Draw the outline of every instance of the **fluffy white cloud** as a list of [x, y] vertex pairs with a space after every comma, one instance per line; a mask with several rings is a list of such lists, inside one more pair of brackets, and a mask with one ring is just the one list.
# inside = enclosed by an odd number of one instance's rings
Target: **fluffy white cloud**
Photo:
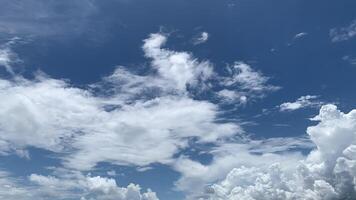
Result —
[[356, 36], [356, 20], [353, 20], [347, 27], [337, 28], [335, 28], [331, 29], [329, 34], [332, 41], [333, 42], [338, 42], [348, 40]]
[[200, 62], [193, 58], [192, 55], [186, 52], [177, 52], [161, 48], [165, 43], [167, 39], [164, 35], [160, 34], [151, 34], [149, 38], [145, 40], [145, 44], [143, 45], [143, 49], [147, 58], [152, 58], [152, 65], [159, 73], [164, 79], [170, 80], [174, 82], [178, 90], [182, 91], [186, 89], [187, 84], [193, 85], [197, 85], [200, 81], [205, 81], [211, 77], [213, 73], [212, 65], [208, 61]]
[[125, 187], [119, 187], [114, 179], [97, 176], [85, 176], [78, 172], [72, 171], [62, 170], [58, 176], [46, 176], [35, 174], [31, 174], [28, 178], [29, 184], [24, 184], [26, 181], [21, 178], [13, 178], [10, 174], [0, 170], [0, 199], [12, 199], [23, 200], [40, 199], [44, 200], [55, 199], [79, 199], [83, 200], [87, 199], [104, 200], [158, 200], [156, 194], [149, 189], [145, 192], [141, 192], [140, 186], [132, 183]]
[[283, 103], [280, 105], [279, 106], [280, 111], [292, 111], [300, 109], [307, 107], [318, 107], [322, 105], [323, 103], [319, 101], [315, 100], [319, 97], [318, 96], [310, 95], [305, 95], [307, 96], [302, 96], [299, 98], [294, 102], [287, 102]]
[[317, 125], [309, 127], [307, 131], [313, 143], [317, 146], [305, 159], [303, 159], [296, 165], [297, 162], [286, 162], [293, 167], [285, 168], [285, 164], [281, 163], [261, 166], [257, 165], [252, 166], [244, 165], [237, 167], [229, 172], [225, 179], [218, 183], [210, 185], [200, 199], [222, 200], [231, 199], [246, 199], [250, 200], [269, 199], [290, 199], [297, 200], [308, 199], [312, 200], [337, 199], [354, 199], [356, 195], [356, 137], [356, 109], [346, 114], [341, 112], [333, 105], [326, 105], [321, 108], [319, 115], [313, 119], [320, 121]]
[[217, 182], [222, 179], [233, 169], [238, 166], [262, 168], [274, 164], [272, 163], [280, 162], [283, 166], [284, 169], [289, 169], [294, 167], [295, 163], [304, 158], [297, 150], [300, 149], [309, 149], [313, 147], [309, 140], [304, 138], [273, 138], [265, 140], [257, 140], [243, 139], [240, 142], [222, 143], [208, 152], [213, 155], [213, 159], [208, 165], [204, 165], [196, 161], [194, 161], [186, 157], [182, 157], [175, 163], [174, 168], [183, 175], [176, 183], [177, 188], [188, 194], [188, 199], [198, 199], [200, 197], [205, 195], [204, 190], [209, 184]]

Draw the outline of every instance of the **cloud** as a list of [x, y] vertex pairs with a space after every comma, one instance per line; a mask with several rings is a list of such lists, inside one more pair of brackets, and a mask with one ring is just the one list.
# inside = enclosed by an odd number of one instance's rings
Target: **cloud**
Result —
[[245, 104], [248, 100], [258, 98], [263, 98], [267, 93], [279, 90], [280, 88], [279, 86], [275, 86], [268, 83], [269, 77], [264, 76], [262, 73], [251, 68], [251, 66], [245, 63], [241, 62], [237, 62], [233, 65], [227, 67], [228, 76], [221, 78], [221, 85], [224, 89], [218, 92], [218, 96], [220, 96], [226, 102], [239, 102]]
[[[108, 162], [120, 165], [146, 166], [152, 163], [161, 163], [166, 164], [172, 162], [173, 156], [182, 149], [190, 147], [192, 139], [197, 143], [213, 143], [221, 139], [230, 137], [242, 132], [238, 124], [226, 122], [222, 123], [218, 122], [219, 106], [208, 101], [193, 99], [194, 93], [189, 92], [188, 87], [199, 87], [208, 80], [212, 72], [211, 65], [207, 62], [199, 62], [189, 54], [185, 52], [176, 52], [160, 48], [166, 38], [162, 35], [153, 34], [146, 40], [143, 48], [147, 57], [151, 58], [154, 71], [147, 75], [134, 74], [120, 67], [111, 75], [99, 82], [84, 88], [74, 87], [67, 81], [50, 78], [41, 72], [37, 73], [34, 80], [29, 80], [17, 75], [10, 80], [0, 79], [0, 98], [4, 101], [0, 101], [0, 141], [4, 144], [1, 152], [10, 153], [32, 147], [42, 148], [60, 154], [64, 165], [69, 168], [84, 170], [90, 169], [100, 162]], [[111, 152], [122, 152], [116, 154]]]
[[5, 67], [5, 70], [12, 75], [16, 74], [15, 73], [13, 68], [12, 65], [13, 64], [21, 61], [18, 57], [16, 53], [12, 50], [12, 46], [21, 38], [15, 37], [14, 37], [4, 44], [0, 45], [0, 65], [1, 67]]
[[329, 34], [332, 42], [339, 42], [348, 40], [356, 36], [356, 20], [354, 20], [346, 27], [338, 28], [334, 28], [330, 30]]
[[[125, 187], [119, 187], [114, 179], [97, 176], [83, 175], [79, 172], [63, 170], [57, 170], [57, 176], [45, 176], [36, 174], [32, 174], [25, 180], [22, 178], [12, 178], [10, 174], [3, 171], [0, 172], [0, 183], [2, 187], [0, 187], [0, 199], [14, 199], [23, 200], [40, 199], [44, 200], [55, 199], [79, 199], [84, 200], [88, 199], [105, 200], [158, 200], [156, 194], [149, 189], [145, 192], [141, 192], [140, 186], [132, 183]], [[27, 184], [23, 184], [26, 182], [30, 182]]]
[[247, 97], [245, 95], [233, 90], [223, 89], [217, 93], [218, 97], [221, 98], [223, 103], [239, 103], [243, 105], [245, 105], [247, 102]]
[[[250, 166], [245, 164], [237, 166], [227, 174], [225, 179], [209, 186], [201, 196], [201, 199], [209, 199], [213, 200], [224, 199], [252, 199], [256, 200], [263, 199], [308, 199], [312, 200], [325, 199], [354, 199], [356, 192], [356, 125], [356, 110], [353, 110], [348, 113], [343, 113], [337, 109], [337, 107], [329, 104], [322, 107], [319, 114], [312, 119], [320, 122], [317, 125], [308, 127], [307, 131], [311, 140], [317, 147], [298, 163], [290, 160], [287, 163], [291, 167], [285, 167], [286, 163], [278, 162], [271, 164], [268, 162], [263, 166], [257, 164]], [[283, 159], [290, 159], [288, 154]]]
[[[94, 35], [97, 36], [103, 34], [107, 34], [105, 30], [107, 23], [105, 17], [100, 15], [100, 9], [96, 0], [69, 0], [57, 1], [35, 0], [22, 1], [20, 0], [15, 0], [13, 1], [3, 2], [0, 11], [0, 35], [7, 36], [19, 36], [28, 38], [45, 37], [51, 36], [51, 38], [59, 39], [81, 35], [85, 34], [90, 36]], [[102, 32], [95, 31], [100, 28]]]
[[165, 79], [173, 81], [177, 89], [182, 91], [186, 89], [188, 83], [189, 84], [195, 86], [200, 82], [204, 82], [212, 76], [213, 72], [212, 65], [207, 61], [200, 62], [193, 58], [192, 55], [186, 52], [176, 52], [161, 48], [165, 43], [167, 39], [164, 35], [160, 34], [151, 34], [149, 38], [144, 41], [143, 49], [146, 57], [152, 59], [152, 65], [158, 72]]
[[198, 37], [194, 38], [193, 44], [196, 45], [204, 43], [208, 41], [209, 37], [209, 33], [207, 32], [201, 32]]
[[285, 102], [278, 106], [281, 112], [282, 111], [292, 111], [308, 107], [318, 107], [322, 105], [323, 103], [319, 101], [317, 101], [315, 100], [319, 97], [318, 96], [312, 95], [305, 95], [307, 96], [302, 96], [299, 98], [294, 102]]
[[173, 168], [182, 174], [181, 178], [176, 183], [177, 189], [183, 191], [188, 195], [186, 199], [198, 199], [206, 196], [205, 191], [211, 183], [215, 183], [224, 178], [230, 171], [238, 166], [244, 166], [262, 168], [277, 162], [283, 163], [283, 168], [288, 169], [293, 168], [298, 161], [304, 158], [302, 154], [296, 151], [300, 149], [310, 149], [314, 147], [308, 139], [304, 138], [272, 138], [265, 140], [254, 140], [246, 138], [233, 142], [224, 142], [219, 144], [214, 148], [206, 151], [213, 156], [211, 163], [204, 165], [197, 161], [192, 160], [188, 157], [181, 157], [175, 164]]
[[[190, 189], [201, 186], [208, 181], [217, 181], [217, 177], [222, 177], [241, 161], [234, 155], [237, 149], [243, 149], [245, 153], [236, 155], [252, 160], [259, 157], [260, 151], [273, 153], [289, 147], [294, 148], [305, 143], [298, 144], [294, 139], [285, 143], [279, 142], [272, 148], [271, 141], [261, 142], [251, 141], [247, 144], [232, 144], [235, 137], [242, 137], [243, 130], [238, 123], [222, 121], [220, 117], [223, 111], [219, 105], [227, 100], [244, 104], [249, 100], [263, 97], [268, 93], [280, 89], [268, 83], [269, 78], [245, 63], [239, 62], [227, 67], [225, 73], [215, 71], [212, 62], [198, 60], [189, 52], [178, 52], [163, 47], [168, 38], [162, 34], [152, 34], [144, 41], [143, 50], [150, 63], [151, 70], [145, 73], [135, 73], [119, 65], [112, 74], [95, 83], [78, 87], [71, 84], [68, 80], [54, 79], [41, 72], [36, 72], [33, 79], [27, 79], [15, 73], [10, 79], [0, 79], [0, 150], [0, 154], [16, 154], [20, 156], [30, 158], [28, 147], [35, 147], [53, 152], [61, 161], [61, 165], [67, 169], [83, 171], [93, 169], [99, 162], [106, 162], [117, 165], [133, 166], [142, 171], [154, 162], [172, 166], [185, 176], [176, 183], [183, 191], [192, 181], [200, 184], [192, 185]], [[111, 198], [111, 192], [117, 194], [125, 191], [138, 190], [136, 186], [118, 189], [112, 180], [99, 178], [90, 179], [77, 172], [68, 171], [63, 174], [52, 174], [48, 176], [33, 174], [29, 180], [40, 190], [51, 196], [57, 195], [55, 188], [59, 188], [58, 184], [63, 184], [62, 191], [72, 197], [79, 194], [67, 192], [75, 190], [83, 191], [100, 190], [100, 195], [92, 194], [84, 198]], [[183, 156], [176, 158], [185, 150], [205, 143], [217, 148], [207, 150], [215, 158], [212, 167], [203, 166], [199, 163]], [[189, 170], [190, 165], [199, 169], [194, 179], [190, 179]], [[278, 160], [281, 156], [272, 154], [260, 163]], [[90, 180], [98, 180], [99, 188], [88, 185]], [[202, 179], [204, 168], [208, 168], [209, 176]], [[198, 95], [204, 92], [208, 94], [205, 98]], [[300, 158], [299, 154], [292, 155], [293, 159]], [[218, 103], [211, 97], [218, 97]], [[187, 163], [185, 169], [181, 163]], [[26, 192], [28, 188], [20, 186]], [[29, 196], [38, 194], [34, 192]], [[103, 187], [108, 189], [98, 189]], [[114, 197], [119, 199], [124, 197]]]
[[297, 39], [302, 38], [308, 35], [309, 34], [305, 32], [301, 32], [297, 34], [294, 36], [294, 39]]
[[352, 65], [356, 65], [356, 58], [352, 56], [348, 55], [344, 56], [343, 55], [342, 60], [343, 60], [347, 62]]

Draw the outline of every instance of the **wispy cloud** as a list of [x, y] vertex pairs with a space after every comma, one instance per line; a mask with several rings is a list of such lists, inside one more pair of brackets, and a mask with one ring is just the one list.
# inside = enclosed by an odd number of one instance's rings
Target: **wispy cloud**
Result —
[[196, 45], [204, 43], [208, 41], [209, 37], [209, 33], [207, 32], [201, 32], [200, 34], [193, 39], [193, 44]]
[[297, 39], [302, 38], [308, 35], [309, 34], [305, 32], [301, 32], [297, 34], [294, 36], [294, 39]]
[[268, 93], [279, 90], [281, 87], [268, 84], [270, 78], [263, 75], [262, 73], [251, 68], [251, 66], [245, 63], [241, 62], [236, 62], [233, 66], [227, 66], [228, 76], [224, 77], [221, 77], [221, 84], [225, 89], [218, 92], [218, 96], [220, 96], [226, 102], [240, 103], [244, 104], [251, 99], [260, 98], [264, 97]]
[[307, 96], [302, 96], [297, 99], [296, 101], [292, 102], [285, 102], [278, 106], [280, 111], [292, 111], [308, 107], [319, 107], [324, 103], [322, 102], [317, 100], [318, 96], [312, 95], [305, 95]]
[[353, 20], [348, 26], [340, 28], [335, 28], [331, 29], [329, 34], [332, 41], [333, 42], [339, 42], [348, 40], [356, 36], [356, 20]]
[[72, 0], [56, 1], [34, 0], [23, 1], [15, 0], [13, 1], [9, 1], [3, 2], [0, 11], [0, 34], [4, 34], [26, 36], [35, 36], [71, 35], [75, 35], [79, 33], [84, 33], [89, 25], [88, 20], [91, 16], [97, 12], [97, 8], [93, 1], [89, 0]]
[[21, 61], [18, 57], [16, 53], [12, 50], [12, 46], [21, 38], [15, 37], [14, 37], [7, 42], [1, 45], [0, 46], [0, 66], [5, 67], [6, 71], [12, 75], [15, 75], [14, 70], [12, 65]]

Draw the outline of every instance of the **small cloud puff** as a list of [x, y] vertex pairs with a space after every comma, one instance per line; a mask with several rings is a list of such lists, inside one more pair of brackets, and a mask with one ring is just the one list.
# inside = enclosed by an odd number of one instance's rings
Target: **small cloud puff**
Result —
[[195, 45], [201, 44], [207, 42], [209, 38], [209, 34], [206, 32], [201, 32], [198, 37], [195, 38], [193, 42], [194, 46]]
[[296, 34], [294, 37], [294, 39], [298, 39], [304, 37], [308, 35], [308, 33], [304, 32], [303, 32]]

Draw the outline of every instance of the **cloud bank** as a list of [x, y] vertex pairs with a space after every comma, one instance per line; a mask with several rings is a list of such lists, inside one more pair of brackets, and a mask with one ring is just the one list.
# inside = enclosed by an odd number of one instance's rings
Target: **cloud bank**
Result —
[[291, 167], [285, 168], [284, 164], [278, 163], [262, 166], [242, 166], [235, 168], [228, 173], [225, 179], [220, 182], [207, 187], [204, 194], [201, 198], [214, 200], [231, 199], [261, 200], [264, 199], [290, 199], [297, 200], [308, 199], [313, 200], [324, 199], [355, 199], [356, 191], [356, 110], [353, 110], [348, 113], [344, 113], [338, 110], [336, 106], [328, 104], [322, 107], [319, 114], [312, 119], [320, 122], [317, 125], [308, 127], [307, 132], [316, 147], [307, 157], [299, 162], [295, 168]]
[[[44, 176], [36, 174], [32, 174], [25, 180], [16, 179], [11, 177], [11, 174], [4, 172], [0, 172], [0, 183], [2, 187], [0, 187], [0, 199], [14, 199], [21, 200], [40, 199], [44, 200], [57, 199], [63, 200], [68, 199], [93, 200], [91, 199], [100, 200], [158, 200], [156, 194], [149, 189], [145, 192], [141, 192], [140, 186], [131, 183], [126, 187], [119, 187], [114, 179], [97, 176], [91, 176], [89, 175], [85, 176], [78, 172], [62, 170], [63, 171], [57, 170], [57, 176]], [[22, 182], [30, 182], [26, 186]]]

